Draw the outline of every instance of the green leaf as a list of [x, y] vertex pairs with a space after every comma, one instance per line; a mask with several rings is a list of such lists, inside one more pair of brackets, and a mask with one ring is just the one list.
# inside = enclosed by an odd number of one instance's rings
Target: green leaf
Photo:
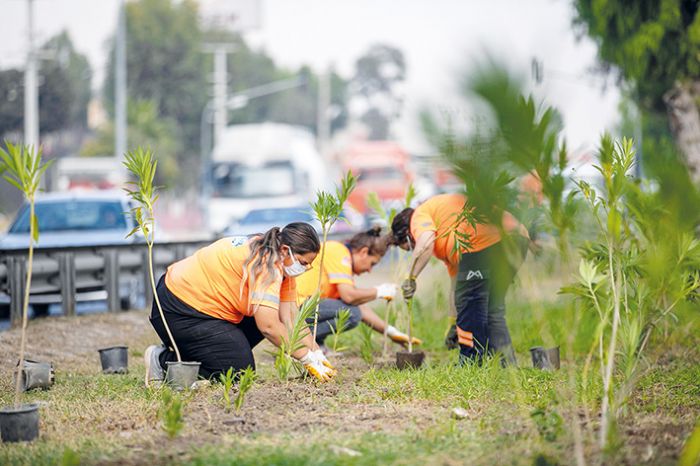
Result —
[[39, 238], [39, 232], [38, 219], [37, 217], [34, 213], [31, 217], [31, 230], [32, 238], [35, 243], [38, 242]]

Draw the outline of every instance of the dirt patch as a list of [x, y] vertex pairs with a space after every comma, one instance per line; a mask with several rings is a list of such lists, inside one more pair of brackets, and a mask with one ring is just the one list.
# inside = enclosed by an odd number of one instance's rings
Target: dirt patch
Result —
[[358, 358], [346, 357], [337, 361], [342, 370], [338, 379], [326, 384], [318, 385], [307, 380], [296, 379], [285, 382], [266, 380], [257, 382], [249, 394], [240, 414], [244, 422], [236, 422], [233, 414], [223, 415], [222, 387], [215, 385], [207, 390], [206, 396], [197, 396], [188, 406], [188, 420], [195, 426], [200, 426], [202, 430], [216, 435], [228, 433], [282, 433], [300, 435], [320, 430], [331, 433], [374, 432], [396, 433], [405, 431], [407, 426], [428, 426], [437, 422], [441, 414], [435, 403], [425, 402], [400, 403], [390, 402], [357, 403], [343, 400], [348, 397], [339, 397], [340, 392], [352, 391], [368, 366]]
[[[157, 336], [150, 326], [146, 311], [130, 311], [111, 314], [102, 314], [72, 317], [52, 317], [30, 321], [27, 328], [26, 351], [26, 358], [53, 362], [56, 367], [79, 373], [91, 372], [100, 367], [98, 349], [118, 345], [128, 345], [131, 353], [140, 354], [148, 343], [157, 341]], [[20, 342], [20, 329], [16, 328], [0, 333], [0, 372], [11, 371], [17, 361]]]

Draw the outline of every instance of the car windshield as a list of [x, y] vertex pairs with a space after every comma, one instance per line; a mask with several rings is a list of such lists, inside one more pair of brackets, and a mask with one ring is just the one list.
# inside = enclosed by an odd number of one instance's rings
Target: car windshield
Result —
[[293, 222], [309, 222], [313, 221], [312, 215], [302, 207], [297, 208], [273, 209], [264, 209], [254, 210], [248, 213], [240, 222], [240, 224], [257, 224], [261, 223], [274, 224], [285, 224]]
[[220, 163], [213, 167], [212, 172], [215, 195], [222, 197], [245, 198], [292, 195], [295, 191], [294, 170], [291, 164], [284, 162], [269, 164], [259, 167], [249, 167], [238, 164], [226, 163]]
[[[88, 201], [76, 200], [66, 200], [53, 202], [37, 202], [35, 209], [40, 234], [41, 233], [72, 230], [98, 230], [127, 229], [127, 224], [124, 209], [119, 201], [104, 200], [92, 200]], [[29, 207], [25, 206], [20, 212], [17, 219], [10, 229], [10, 233], [28, 233], [30, 229]]]
[[360, 181], [374, 181], [403, 180], [405, 175], [401, 170], [393, 167], [376, 167], [372, 168], [360, 169], [358, 174]]

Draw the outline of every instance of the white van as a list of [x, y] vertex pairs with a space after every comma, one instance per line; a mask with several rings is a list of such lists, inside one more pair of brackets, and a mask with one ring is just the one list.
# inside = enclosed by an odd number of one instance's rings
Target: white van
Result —
[[295, 206], [308, 203], [319, 189], [327, 189], [333, 185], [328, 180], [326, 164], [316, 148], [313, 134], [303, 127], [274, 123], [231, 125], [223, 132], [220, 142], [214, 146], [206, 173], [203, 197], [209, 230], [215, 233], [219, 233], [254, 209]]

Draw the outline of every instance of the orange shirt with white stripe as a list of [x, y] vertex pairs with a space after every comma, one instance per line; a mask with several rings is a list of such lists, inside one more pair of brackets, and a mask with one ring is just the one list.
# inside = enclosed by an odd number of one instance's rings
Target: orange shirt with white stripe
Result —
[[340, 299], [340, 295], [338, 291], [338, 284], [347, 284], [354, 285], [351, 251], [342, 243], [335, 241], [327, 241], [325, 244], [325, 254], [322, 270], [320, 264], [322, 254], [320, 251], [316, 258], [313, 262], [310, 270], [296, 278], [298, 293], [298, 299], [301, 303], [307, 298], [315, 293], [317, 288], [320, 273], [321, 277], [321, 290], [320, 297], [323, 299]]
[[[253, 315], [255, 309], [260, 305], [279, 310], [280, 302], [296, 302], [296, 286], [294, 278], [284, 277], [281, 264], [276, 267], [274, 280], [266, 288], [254, 287], [251, 294], [249, 287], [251, 266], [249, 264], [246, 279], [242, 284], [244, 265], [250, 254], [249, 241], [241, 242], [239, 238], [223, 238], [197, 251], [192, 255], [169, 266], [166, 273], [165, 282], [168, 290], [187, 305], [209, 316], [237, 324], [245, 317]], [[267, 277], [264, 273], [256, 278], [256, 283], [261, 284], [265, 283]]]
[[[474, 227], [465, 221], [458, 222], [459, 217], [465, 206], [466, 198], [463, 194], [441, 194], [431, 198], [416, 208], [411, 219], [410, 230], [413, 238], [417, 241], [421, 234], [427, 231], [435, 232], [436, 238], [432, 248], [434, 256], [444, 262], [448, 269], [449, 275], [453, 277], [457, 275], [460, 257], [462, 253], [480, 251], [501, 241], [501, 234], [497, 226], [488, 224], [478, 224]], [[508, 232], [520, 228], [520, 232], [523, 236], [527, 236], [527, 232], [510, 213], [504, 211], [502, 223], [504, 230]], [[468, 236], [470, 244], [469, 250], [462, 246], [455, 248], [456, 238], [456, 231]]]

